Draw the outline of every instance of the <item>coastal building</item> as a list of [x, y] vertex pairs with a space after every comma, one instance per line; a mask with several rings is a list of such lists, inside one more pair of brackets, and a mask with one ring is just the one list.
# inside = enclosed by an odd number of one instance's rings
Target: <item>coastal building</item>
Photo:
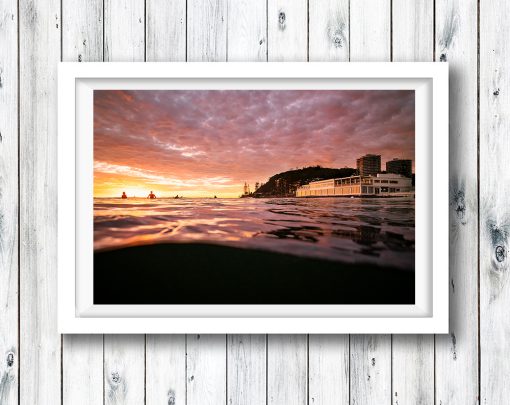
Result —
[[357, 168], [359, 175], [364, 176], [375, 175], [381, 171], [381, 155], [367, 154], [357, 159], [356, 164], [357, 162]]
[[412, 177], [412, 160], [408, 159], [400, 159], [396, 158], [386, 162], [386, 173], [400, 174], [407, 177]]
[[316, 181], [310, 183], [297, 188], [296, 193], [296, 197], [340, 196], [403, 196], [412, 195], [414, 192], [410, 178], [398, 174], [379, 173], [367, 176], [362, 175]]

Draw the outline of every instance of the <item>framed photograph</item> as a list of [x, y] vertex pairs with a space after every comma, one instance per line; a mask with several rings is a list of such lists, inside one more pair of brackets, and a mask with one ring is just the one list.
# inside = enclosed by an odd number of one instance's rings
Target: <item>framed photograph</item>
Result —
[[59, 331], [63, 333], [448, 333], [448, 65], [444, 63], [62, 63], [59, 67], [59, 197], [58, 201]]

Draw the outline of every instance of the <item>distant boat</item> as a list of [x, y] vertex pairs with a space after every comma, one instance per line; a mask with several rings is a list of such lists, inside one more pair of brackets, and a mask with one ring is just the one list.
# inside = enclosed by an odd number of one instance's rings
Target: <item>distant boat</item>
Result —
[[214, 195], [214, 199], [218, 198], [216, 197], [218, 196]]
[[177, 194], [174, 198], [175, 199], [179, 199], [180, 198]]

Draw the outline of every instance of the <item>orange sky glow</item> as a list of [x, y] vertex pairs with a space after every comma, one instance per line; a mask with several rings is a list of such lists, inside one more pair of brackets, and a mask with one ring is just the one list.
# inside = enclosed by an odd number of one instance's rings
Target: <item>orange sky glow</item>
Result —
[[146, 197], [151, 190], [159, 197], [171, 196], [236, 198], [242, 194], [244, 182], [248, 182], [252, 190], [255, 182], [266, 182], [270, 176], [291, 169], [315, 165], [326, 167], [355, 167], [357, 157], [370, 153], [381, 154], [383, 171], [387, 160], [402, 158], [414, 160], [415, 105], [414, 91], [276, 90], [209, 91], [195, 90], [134, 91], [94, 90], [94, 197], [119, 197], [124, 190], [128, 196]]

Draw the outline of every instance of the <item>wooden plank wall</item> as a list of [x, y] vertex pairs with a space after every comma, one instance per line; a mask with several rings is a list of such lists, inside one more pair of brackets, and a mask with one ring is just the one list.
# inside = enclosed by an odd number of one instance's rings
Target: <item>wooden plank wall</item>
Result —
[[[510, 148], [510, 84], [508, 66], [510, 55], [509, 29], [505, 18], [510, 12], [510, 4], [504, 0], [216, 0], [2, 0], [0, 10], [0, 404], [147, 404], [194, 405], [423, 404], [508, 404], [508, 386], [510, 341], [508, 264], [510, 213], [506, 198], [510, 189], [508, 159]], [[343, 61], [448, 61], [450, 65], [450, 256], [451, 334], [441, 336], [195, 335], [59, 336], [56, 331], [56, 200], [57, 194], [56, 68], [58, 60], [71, 61]]]

